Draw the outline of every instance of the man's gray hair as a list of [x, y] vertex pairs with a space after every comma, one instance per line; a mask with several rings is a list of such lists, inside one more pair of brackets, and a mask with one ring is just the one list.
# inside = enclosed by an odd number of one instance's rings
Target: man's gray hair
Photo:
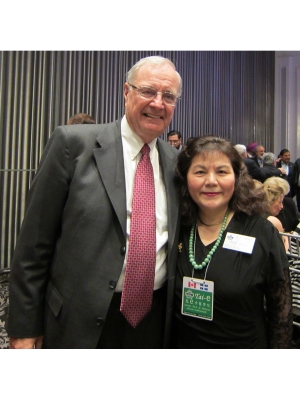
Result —
[[264, 153], [263, 157], [262, 155], [263, 164], [266, 165], [274, 165], [274, 160], [275, 162], [276, 158], [274, 154], [275, 153], [268, 152], [266, 153]]
[[164, 64], [168, 64], [172, 66], [178, 78], [179, 87], [177, 95], [179, 96], [181, 95], [182, 87], [182, 80], [180, 75], [176, 70], [176, 68], [172, 61], [166, 58], [159, 56], [151, 56], [140, 59], [127, 73], [126, 76], [126, 81], [131, 84], [134, 84], [134, 81], [137, 73], [140, 68], [145, 65]]
[[240, 156], [241, 155], [246, 151], [246, 146], [242, 144], [238, 144], [234, 146]]

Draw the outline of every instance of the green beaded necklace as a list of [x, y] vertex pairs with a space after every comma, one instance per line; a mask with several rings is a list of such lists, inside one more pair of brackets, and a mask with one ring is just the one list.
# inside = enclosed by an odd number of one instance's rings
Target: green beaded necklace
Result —
[[202, 263], [198, 265], [195, 260], [195, 253], [196, 233], [196, 229], [197, 223], [196, 221], [195, 226], [192, 226], [190, 234], [189, 243], [189, 260], [193, 267], [193, 268], [198, 269], [203, 269], [210, 261], [213, 255], [217, 249], [221, 241], [224, 230], [225, 230], [228, 217], [230, 211], [228, 208], [224, 217], [221, 229], [218, 237], [215, 244], [206, 257]]

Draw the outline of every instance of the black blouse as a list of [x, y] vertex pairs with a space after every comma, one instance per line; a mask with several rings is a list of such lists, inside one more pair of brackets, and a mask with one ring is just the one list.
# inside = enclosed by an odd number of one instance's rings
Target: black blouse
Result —
[[[201, 270], [194, 270], [194, 277], [203, 279], [206, 272], [206, 279], [214, 282], [214, 294], [213, 317], [212, 321], [181, 315], [182, 281], [184, 276], [192, 277], [192, 267], [189, 261], [188, 246], [190, 234], [190, 228], [183, 228], [181, 234], [176, 281], [173, 334], [172, 339], [174, 348], [286, 348], [290, 347], [292, 330], [291, 292], [289, 274], [289, 264], [282, 241], [275, 227], [263, 217], [255, 216], [250, 217], [242, 213], [234, 215], [223, 235], [222, 240], [208, 267]], [[252, 253], [250, 254], [223, 248], [223, 243], [227, 232], [256, 237]], [[196, 239], [195, 259], [198, 265], [202, 262], [215, 243], [205, 246], [197, 234]]]

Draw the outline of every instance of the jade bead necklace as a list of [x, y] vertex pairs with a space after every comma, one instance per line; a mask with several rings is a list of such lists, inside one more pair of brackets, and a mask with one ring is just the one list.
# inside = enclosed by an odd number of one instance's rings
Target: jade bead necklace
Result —
[[198, 269], [203, 269], [210, 261], [213, 255], [217, 249], [221, 241], [224, 230], [225, 230], [228, 217], [229, 213], [229, 209], [228, 208], [224, 217], [221, 229], [218, 237], [215, 244], [201, 264], [197, 264], [195, 260], [195, 251], [196, 237], [196, 233], [197, 221], [195, 224], [191, 229], [189, 241], [189, 260], [193, 267], [193, 268]]

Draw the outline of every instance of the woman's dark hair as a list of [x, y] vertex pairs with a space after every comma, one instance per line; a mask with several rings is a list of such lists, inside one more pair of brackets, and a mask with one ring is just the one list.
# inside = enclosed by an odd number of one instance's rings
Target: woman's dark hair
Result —
[[198, 214], [198, 207], [189, 194], [187, 183], [187, 175], [192, 162], [193, 158], [201, 154], [207, 155], [212, 152], [220, 152], [229, 158], [235, 175], [235, 187], [233, 195], [229, 203], [229, 208], [237, 213], [243, 212], [249, 215], [256, 215], [254, 214], [264, 215], [268, 207], [266, 197], [262, 187], [256, 187], [256, 186], [240, 156], [230, 141], [216, 136], [202, 136], [189, 140], [185, 149], [179, 154], [178, 158], [176, 171], [180, 197], [183, 224], [192, 225], [195, 221]]

